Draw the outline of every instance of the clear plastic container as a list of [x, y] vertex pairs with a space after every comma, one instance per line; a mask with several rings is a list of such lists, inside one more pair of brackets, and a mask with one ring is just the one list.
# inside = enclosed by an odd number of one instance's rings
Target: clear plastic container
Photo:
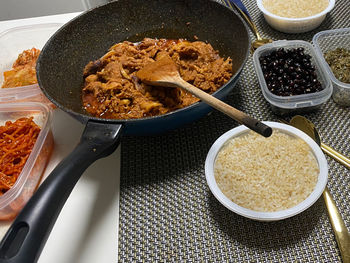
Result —
[[[0, 220], [10, 220], [16, 216], [32, 195], [39, 184], [43, 173], [54, 146], [53, 141], [53, 136], [51, 130], [53, 104], [49, 101], [41, 91], [38, 84], [26, 86], [0, 89], [0, 125], [4, 125], [6, 121], [14, 121], [22, 117], [34, 116], [34, 121], [41, 129], [40, 133], [30, 155], [17, 180], [13, 187], [0, 197]], [[19, 54], [25, 50], [33, 48], [42, 49], [46, 42], [54, 32], [62, 26], [62, 24], [51, 23], [53, 24], [39, 24], [13, 28], [0, 33], [0, 87], [3, 82], [3, 72], [12, 69], [12, 66]]]
[[323, 21], [328, 13], [334, 8], [335, 4], [335, 0], [329, 0], [329, 6], [321, 12], [315, 15], [307, 17], [301, 18], [290, 18], [278, 16], [266, 10], [262, 3], [262, 0], [257, 0], [257, 5], [263, 14], [265, 19], [270, 26], [279, 31], [286, 33], [301, 33], [310, 31], [318, 27]]
[[[279, 115], [298, 114], [316, 110], [320, 108], [322, 104], [326, 102], [331, 96], [333, 88], [324, 66], [320, 59], [316, 54], [312, 45], [306, 41], [296, 40], [283, 40], [279, 41], [276, 41], [272, 43], [261, 46], [254, 53], [253, 58], [255, 70], [257, 74], [260, 86], [264, 97], [270, 104], [274, 112]], [[278, 96], [274, 94], [268, 89], [261, 67], [259, 57], [267, 55], [271, 52], [280, 48], [291, 49], [301, 47], [305, 49], [305, 53], [310, 55], [312, 64], [315, 65], [317, 77], [323, 87], [322, 91], [313, 93], [289, 96]]]
[[25, 103], [18, 103], [0, 104], [0, 126], [4, 125], [6, 121], [14, 121], [22, 117], [34, 117], [34, 121], [41, 129], [40, 133], [28, 159], [27, 160], [20, 174], [12, 188], [11, 188], [0, 197], [0, 220], [9, 220], [15, 217], [17, 214], [23, 207], [36, 189], [39, 183], [53, 148], [53, 138], [51, 130], [52, 116], [52, 111], [46, 104], [27, 102]]
[[47, 105], [54, 110], [55, 106], [55, 105], [47, 99], [45, 95], [43, 94], [38, 85], [31, 85], [29, 86], [20, 87], [12, 88], [0, 89], [0, 104], [6, 103], [17, 102], [38, 102], [43, 103]]
[[331, 69], [326, 61], [324, 57], [324, 53], [328, 51], [334, 50], [337, 48], [344, 48], [350, 50], [350, 28], [345, 28], [343, 29], [338, 29], [332, 30], [322, 31], [316, 34], [313, 38], [313, 42], [317, 54], [324, 65], [333, 85], [333, 93], [332, 97], [335, 102], [340, 105], [345, 106], [350, 106], [350, 84], [339, 81], [334, 75]]
[[[0, 88], [4, 81], [3, 72], [12, 69], [12, 66], [19, 54], [26, 50], [30, 49], [34, 47], [41, 50], [47, 41], [62, 25], [58, 23], [49, 23], [47, 24], [41, 24], [18, 27], [12, 28], [1, 33], [0, 34]], [[25, 86], [25, 89], [21, 89], [24, 87], [0, 89], [0, 96], [4, 98], [3, 100], [14, 96], [18, 98], [28, 100], [32, 97], [32, 101], [48, 102], [42, 94], [38, 85], [34, 84], [35, 85]], [[13, 92], [9, 90], [14, 89]]]

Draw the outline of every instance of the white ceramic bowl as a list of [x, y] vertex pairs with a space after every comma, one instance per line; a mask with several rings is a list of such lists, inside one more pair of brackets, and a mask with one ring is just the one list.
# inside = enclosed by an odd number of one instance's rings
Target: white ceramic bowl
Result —
[[273, 130], [278, 130], [299, 138], [305, 141], [310, 147], [318, 163], [320, 171], [315, 189], [313, 191], [306, 199], [294, 207], [284, 210], [273, 212], [262, 212], [256, 211], [239, 206], [223, 194], [216, 182], [214, 174], [214, 165], [218, 153], [224, 144], [233, 137], [237, 137], [249, 132], [248, 128], [242, 125], [226, 132], [215, 141], [208, 153], [205, 163], [205, 173], [207, 182], [211, 191], [220, 203], [230, 210], [242, 216], [252, 219], [262, 221], [275, 221], [288, 218], [298, 214], [305, 210], [315, 203], [321, 195], [326, 186], [328, 177], [328, 168], [327, 161], [321, 149], [310, 137], [300, 130], [289, 125], [275, 122], [263, 122], [273, 128]]
[[291, 18], [281, 17], [274, 14], [266, 10], [263, 5], [261, 0], [257, 0], [257, 7], [261, 10], [263, 14], [265, 19], [270, 26], [279, 31], [286, 33], [301, 33], [305, 32], [310, 31], [316, 28], [322, 23], [326, 16], [328, 12], [332, 10], [335, 4], [335, 0], [329, 0], [329, 4], [327, 8], [321, 12], [315, 15], [307, 17], [301, 18]]

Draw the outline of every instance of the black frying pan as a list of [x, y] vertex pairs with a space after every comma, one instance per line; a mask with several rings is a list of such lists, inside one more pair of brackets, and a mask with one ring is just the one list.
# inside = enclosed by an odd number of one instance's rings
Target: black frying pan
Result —
[[224, 56], [230, 56], [233, 60], [233, 69], [235, 73], [231, 80], [213, 95], [222, 100], [233, 89], [249, 53], [250, 43], [247, 28], [240, 17], [236, 13], [216, 2], [208, 0], [119, 0], [86, 12], [63, 26], [45, 45], [38, 60], [37, 67], [37, 75], [39, 84], [44, 93], [55, 105], [86, 125], [80, 142], [69, 156], [59, 164], [42, 184], [17, 217], [0, 244], [0, 262], [36, 262], [52, 228], [65, 202], [79, 178], [88, 166], [96, 160], [112, 153], [118, 145], [121, 134], [148, 134], [173, 129], [202, 117], [212, 109], [201, 101], [183, 109], [162, 116], [133, 120], [107, 120], [89, 116], [84, 112], [81, 100], [82, 74], [84, 66], [90, 61], [100, 58], [114, 43], [126, 40], [137, 42], [146, 37], [169, 38], [186, 38], [193, 41], [194, 35], [203, 41], [207, 41]]

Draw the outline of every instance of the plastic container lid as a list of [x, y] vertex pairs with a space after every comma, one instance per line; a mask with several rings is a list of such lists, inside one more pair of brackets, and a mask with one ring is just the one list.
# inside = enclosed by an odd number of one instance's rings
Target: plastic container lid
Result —
[[339, 81], [335, 76], [332, 71], [330, 67], [326, 61], [324, 57], [324, 53], [328, 51], [334, 50], [337, 48], [344, 48], [350, 50], [350, 28], [344, 28], [342, 29], [338, 29], [332, 30], [322, 31], [316, 34], [313, 38], [313, 43], [315, 47], [316, 52], [322, 62], [325, 66], [327, 72], [333, 84], [333, 93], [332, 97], [335, 102], [340, 105], [345, 106], [350, 106], [350, 84]]
[[[273, 110], [277, 113], [282, 114], [286, 114], [294, 112], [298, 112], [298, 113], [315, 109], [330, 98], [333, 90], [331, 82], [327, 74], [324, 64], [320, 60], [311, 44], [305, 41], [297, 40], [283, 40], [279, 41], [275, 41], [272, 43], [261, 46], [254, 52], [253, 59], [255, 70], [256, 71], [263, 95], [267, 101], [271, 104]], [[315, 66], [318, 79], [321, 83], [323, 90], [319, 92], [289, 96], [278, 96], [274, 94], [268, 89], [260, 64], [259, 58], [270, 53], [275, 50], [282, 48], [288, 49], [302, 47], [303, 47], [306, 53], [310, 55], [312, 64]]]
[[19, 102], [38, 102], [43, 103], [51, 107], [51, 108], [55, 108], [55, 105], [48, 100], [45, 96], [40, 89], [38, 85], [31, 85], [29, 86], [20, 87], [12, 88], [0, 89], [0, 104], [6, 103]]

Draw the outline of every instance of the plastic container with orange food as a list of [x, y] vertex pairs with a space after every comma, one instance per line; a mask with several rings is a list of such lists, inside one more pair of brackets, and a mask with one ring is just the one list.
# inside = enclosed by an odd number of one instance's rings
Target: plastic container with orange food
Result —
[[40, 24], [17, 27], [12, 28], [0, 33], [0, 87], [3, 82], [4, 78], [2, 73], [11, 69], [13, 64], [17, 58], [19, 54], [26, 50], [33, 48], [33, 47], [40, 50], [42, 49], [46, 42], [62, 25], [58, 23], [49, 23], [45, 24]]
[[[1, 87], [4, 82], [4, 72], [12, 69], [12, 65], [23, 51], [35, 48], [41, 50], [47, 40], [63, 25], [59, 23], [47, 23], [43, 24], [39, 24], [17, 27], [12, 28], [2, 32], [0, 32], [0, 87]], [[51, 107], [54, 107], [43, 94], [37, 84], [30, 85], [10, 88], [0, 88], [0, 99], [0, 103], [6, 103], [9, 101], [14, 101], [19, 102], [30, 101], [41, 102], [47, 104]]]
[[8, 220], [14, 218], [23, 207], [32, 195], [39, 184], [45, 168], [51, 154], [53, 147], [53, 136], [51, 131], [52, 115], [51, 109], [46, 104], [31, 102], [19, 103], [13, 102], [15, 103], [0, 104], [0, 125], [4, 126], [6, 121], [15, 121], [20, 118], [25, 117], [33, 117], [33, 121], [41, 128], [40, 132], [32, 150], [23, 168], [14, 185], [0, 197], [0, 220]]
[[[53, 104], [46, 98], [37, 84], [10, 88], [0, 88], [0, 125], [3, 126], [8, 120], [13, 122], [22, 117], [33, 117], [33, 121], [39, 126], [41, 130], [30, 154], [21, 172], [13, 186], [2, 195], [0, 195], [0, 220], [11, 220], [17, 215], [31, 197], [41, 181], [44, 171], [49, 159], [54, 146], [54, 142], [51, 129]], [[63, 25], [51, 23], [49, 24], [41, 24], [18, 27], [13, 28], [0, 33], [0, 87], [2, 86], [4, 79], [3, 73], [11, 69], [19, 54], [26, 50], [33, 48], [41, 49], [53, 33]]]

